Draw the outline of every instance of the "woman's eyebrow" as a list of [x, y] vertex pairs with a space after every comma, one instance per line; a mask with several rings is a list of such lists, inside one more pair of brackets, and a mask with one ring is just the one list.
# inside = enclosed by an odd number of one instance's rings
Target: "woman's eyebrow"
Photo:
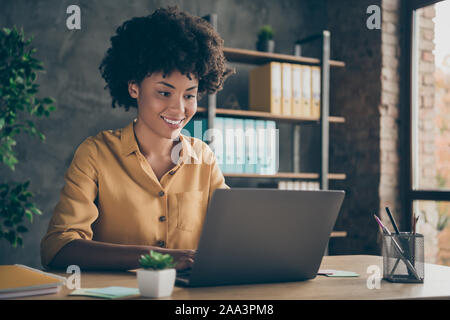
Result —
[[[172, 85], [163, 81], [159, 81], [161, 82], [156, 82], [159, 83], [165, 85], [174, 89], [177, 89]], [[192, 87], [185, 90], [187, 91], [197, 88], [197, 86], [194, 86]]]

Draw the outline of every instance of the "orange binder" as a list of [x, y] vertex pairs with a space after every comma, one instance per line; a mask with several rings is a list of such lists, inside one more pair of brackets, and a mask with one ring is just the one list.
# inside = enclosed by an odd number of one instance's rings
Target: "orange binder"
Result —
[[299, 65], [294, 65], [296, 64], [292, 65], [292, 115], [296, 117], [301, 117], [302, 115], [301, 87], [301, 75], [302, 67]]
[[302, 107], [302, 117], [311, 117], [312, 115], [311, 105], [312, 101], [312, 96], [311, 98], [312, 92], [312, 88], [311, 79], [312, 81], [311, 72], [311, 66], [302, 66], [302, 91], [301, 95]]
[[321, 74], [320, 67], [313, 66], [314, 67], [311, 67], [312, 76], [311, 74], [312, 82], [311, 80], [312, 88], [311, 87], [312, 95], [312, 105], [311, 110], [312, 110], [311, 114], [314, 118], [319, 119], [320, 117], [321, 109], [321, 105], [320, 101], [321, 97], [321, 83], [320, 78]]
[[281, 80], [282, 84], [281, 86], [282, 90], [281, 109], [281, 114], [288, 116], [292, 115], [292, 69], [291, 64], [287, 63], [281, 63]]
[[270, 63], [251, 69], [249, 75], [249, 108], [250, 110], [267, 112], [275, 114], [282, 114], [281, 107], [281, 63], [277, 62], [270, 62]]

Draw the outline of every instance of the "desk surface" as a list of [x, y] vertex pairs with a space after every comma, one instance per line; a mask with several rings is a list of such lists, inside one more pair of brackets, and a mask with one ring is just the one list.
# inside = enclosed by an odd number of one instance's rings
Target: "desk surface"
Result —
[[[367, 280], [374, 273], [367, 273], [367, 268], [372, 265], [378, 265], [382, 276], [382, 257], [365, 255], [349, 255], [345, 256], [325, 256], [321, 265], [321, 269], [332, 269], [352, 271], [359, 273], [361, 277], [351, 278], [331, 278], [323, 276], [318, 276], [311, 280], [300, 282], [229, 286], [193, 288], [175, 287], [172, 296], [164, 299], [185, 300], [195, 299], [212, 300], [238, 300], [242, 299], [275, 300], [326, 299], [409, 299], [450, 298], [450, 267], [441, 266], [432, 264], [425, 264], [425, 279], [423, 284], [404, 284], [392, 283], [382, 280], [380, 289], [368, 289]], [[138, 287], [136, 275], [130, 272], [85, 272], [81, 271], [81, 288], [88, 288], [113, 286]], [[71, 291], [64, 286], [58, 294], [21, 298], [26, 299], [94, 299], [89, 297], [83, 297], [67, 296]], [[67, 277], [67, 273], [55, 273]]]

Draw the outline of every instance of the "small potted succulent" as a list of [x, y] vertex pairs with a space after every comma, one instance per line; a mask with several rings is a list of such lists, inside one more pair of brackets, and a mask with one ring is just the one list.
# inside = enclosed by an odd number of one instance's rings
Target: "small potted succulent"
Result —
[[150, 254], [140, 255], [139, 263], [142, 268], [137, 270], [137, 277], [139, 289], [142, 296], [153, 298], [166, 297], [171, 295], [174, 287], [176, 272], [174, 260], [172, 256], [168, 254], [162, 254], [151, 250]]
[[259, 31], [258, 36], [258, 41], [256, 45], [258, 51], [261, 51], [273, 53], [274, 51], [275, 43], [273, 39], [274, 33], [273, 28], [269, 25], [263, 25]]

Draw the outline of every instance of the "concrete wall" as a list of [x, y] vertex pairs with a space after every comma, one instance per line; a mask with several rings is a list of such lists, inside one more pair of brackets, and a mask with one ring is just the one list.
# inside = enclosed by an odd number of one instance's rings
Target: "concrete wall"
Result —
[[[399, 118], [400, 110], [401, 67], [400, 60], [405, 32], [402, 28], [401, 0], [363, 0], [359, 1], [345, 0], [343, 1], [328, 1], [327, 11], [328, 25], [332, 35], [332, 56], [346, 62], [346, 68], [337, 70], [332, 73], [331, 90], [331, 112], [346, 117], [346, 125], [331, 127], [331, 141], [332, 167], [342, 168], [347, 175], [347, 181], [335, 183], [335, 187], [344, 189], [348, 192], [335, 228], [348, 231], [348, 238], [331, 240], [330, 251], [339, 254], [362, 252], [369, 254], [381, 254], [378, 227], [372, 215], [378, 213], [389, 226], [389, 221], [384, 210], [385, 206], [389, 206], [397, 221], [401, 223], [400, 182], [400, 162], [402, 151], [400, 143], [400, 133], [403, 125]], [[366, 19], [370, 16], [365, 12], [370, 5], [378, 5], [381, 13], [381, 29], [370, 29], [366, 27]]]
[[[269, 1], [237, 0], [147, 1], [125, 1], [119, 0], [97, 1], [69, 1], [59, 0], [27, 1], [0, 0], [0, 27], [22, 26], [27, 36], [34, 35], [34, 45], [37, 49], [36, 57], [44, 62], [46, 73], [38, 76], [41, 96], [50, 96], [56, 99], [57, 110], [50, 118], [37, 121], [39, 127], [47, 137], [46, 143], [42, 144], [37, 140], [25, 136], [18, 139], [17, 150], [20, 162], [14, 174], [2, 167], [0, 173], [1, 179], [20, 181], [31, 180], [30, 189], [36, 196], [35, 201], [44, 214], [37, 218], [24, 236], [24, 248], [13, 249], [5, 240], [0, 239], [0, 264], [20, 263], [40, 268], [39, 243], [45, 232], [54, 207], [59, 199], [59, 193], [63, 185], [63, 176], [72, 159], [75, 148], [86, 138], [103, 130], [124, 127], [137, 114], [134, 110], [127, 113], [121, 109], [112, 109], [109, 94], [103, 89], [105, 84], [97, 69], [109, 44], [109, 40], [118, 26], [131, 17], [149, 14], [159, 7], [177, 3], [183, 9], [199, 17], [215, 11], [219, 17], [218, 30], [224, 39], [225, 46], [254, 49], [258, 30], [263, 24], [271, 24], [275, 30], [276, 52], [291, 53], [294, 41], [320, 31], [325, 21], [323, 17], [325, 2], [321, 0], [298, 1], [292, 0]], [[248, 101], [247, 86], [249, 65], [238, 65], [238, 74], [229, 79], [223, 91], [218, 94], [218, 105], [223, 104], [230, 94], [234, 94], [240, 105], [245, 107]], [[67, 30], [66, 25], [66, 8], [73, 3], [81, 7], [81, 30]], [[291, 157], [283, 156], [289, 152], [289, 148], [281, 150], [280, 158], [286, 159]], [[286, 126], [282, 131], [283, 138], [288, 137]], [[317, 52], [312, 48], [304, 54]], [[206, 105], [206, 99], [198, 104]]]
[[[63, 177], [77, 147], [85, 138], [102, 130], [124, 127], [137, 113], [110, 108], [111, 100], [98, 71], [98, 66], [109, 44], [109, 39], [119, 24], [132, 17], [149, 14], [159, 7], [177, 3], [183, 9], [199, 17], [215, 11], [219, 16], [218, 30], [228, 47], [254, 49], [258, 28], [264, 24], [271, 24], [275, 30], [276, 52], [291, 54], [294, 41], [328, 28], [331, 32], [331, 58], [346, 62], [346, 68], [331, 68], [331, 115], [345, 116], [346, 124], [332, 124], [330, 130], [330, 172], [347, 173], [346, 181], [330, 181], [330, 189], [341, 189], [347, 192], [335, 229], [348, 231], [348, 238], [330, 240], [330, 254], [380, 254], [380, 247], [377, 241], [379, 232], [372, 215], [388, 204], [395, 213], [399, 212], [399, 166], [400, 161], [399, 136], [401, 125], [399, 118], [399, 63], [401, 40], [400, 0], [310, 0], [302, 1], [288, 0], [270, 1], [237, 0], [145, 1], [34, 1], [0, 1], [0, 26], [22, 25], [27, 35], [35, 34], [34, 43], [38, 50], [37, 55], [44, 63], [48, 73], [38, 76], [42, 95], [55, 97], [58, 109], [50, 118], [38, 121], [39, 126], [48, 137], [44, 145], [28, 137], [19, 138], [17, 150], [21, 161], [14, 174], [0, 167], [0, 176], [20, 181], [31, 179], [31, 189], [36, 195], [36, 202], [44, 214], [37, 218], [24, 238], [25, 248], [12, 249], [4, 240], [0, 240], [0, 264], [19, 263], [40, 267], [39, 243], [44, 233], [63, 184]], [[247, 107], [248, 95], [247, 86], [249, 65], [233, 64], [237, 69], [237, 74], [228, 79], [222, 92], [218, 93], [218, 106], [224, 105], [234, 99], [243, 108]], [[318, 151], [317, 129], [303, 127], [301, 171], [316, 171]], [[291, 171], [291, 125], [280, 124], [280, 171]], [[69, 4], [79, 4], [82, 12], [82, 30], [70, 31], [65, 27], [66, 9]], [[370, 30], [366, 27], [367, 7], [374, 4], [382, 7], [383, 25], [381, 30]], [[274, 181], [233, 179], [229, 186], [254, 186]], [[311, 57], [318, 54], [318, 47], [304, 47], [304, 54]], [[206, 105], [206, 98], [199, 105]]]

